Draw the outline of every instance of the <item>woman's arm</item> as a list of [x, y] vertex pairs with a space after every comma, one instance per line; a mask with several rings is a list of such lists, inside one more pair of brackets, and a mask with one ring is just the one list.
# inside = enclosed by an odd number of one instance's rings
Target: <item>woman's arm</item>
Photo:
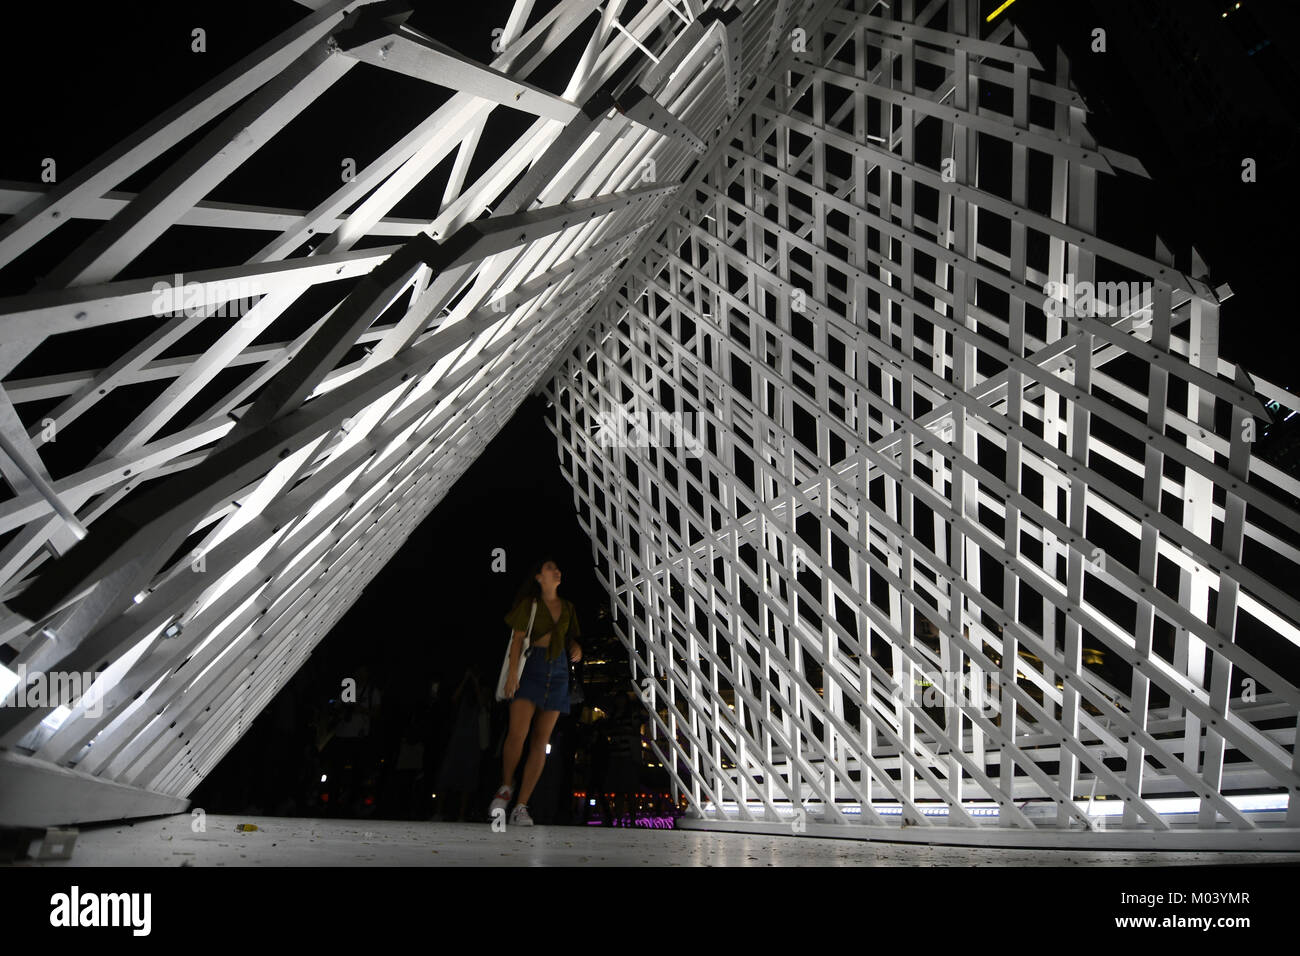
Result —
[[504, 618], [513, 631], [508, 656], [508, 665], [504, 691], [506, 697], [511, 697], [517, 688], [521, 672], [522, 645], [527, 632], [524, 628], [531, 625], [525, 623], [529, 617], [527, 603], [521, 599]]
[[515, 630], [513, 634], [510, 650], [510, 666], [509, 673], [512, 675], [517, 675], [519, 671], [519, 665], [522, 652], [522, 647], [526, 632]]
[[513, 698], [519, 686], [521, 674], [520, 669], [520, 661], [522, 653], [522, 646], [525, 632], [516, 630], [513, 634], [509, 654], [509, 666], [504, 689], [505, 698]]

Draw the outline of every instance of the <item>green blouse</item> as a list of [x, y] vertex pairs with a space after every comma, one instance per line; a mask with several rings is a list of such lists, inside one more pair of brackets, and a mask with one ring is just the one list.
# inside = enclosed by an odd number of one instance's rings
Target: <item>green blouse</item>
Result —
[[[533, 622], [530, 642], [553, 631], [552, 637], [547, 648], [547, 660], [551, 661], [564, 652], [568, 640], [575, 640], [581, 635], [576, 612], [570, 600], [561, 598], [563, 606], [558, 623], [553, 619], [544, 600], [538, 597], [536, 615]], [[514, 631], [527, 632], [532, 599], [523, 599], [504, 618]]]

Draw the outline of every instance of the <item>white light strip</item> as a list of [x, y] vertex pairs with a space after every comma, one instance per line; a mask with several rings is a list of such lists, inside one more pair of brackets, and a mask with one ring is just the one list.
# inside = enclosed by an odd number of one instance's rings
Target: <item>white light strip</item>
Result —
[[[1284, 794], [1225, 795], [1225, 800], [1243, 812], [1284, 812], [1288, 806], [1288, 796]], [[1161, 815], [1199, 814], [1201, 801], [1196, 798], [1149, 798], [1146, 802]], [[1092, 817], [1110, 817], [1123, 815], [1123, 801], [1098, 798], [1092, 802], [1092, 809], [1088, 810], [1089, 800], [1077, 800], [1075, 805]], [[974, 817], [998, 817], [999, 809], [994, 803], [964, 803], [961, 808]], [[917, 807], [924, 816], [947, 817], [950, 812], [949, 806], [918, 803]], [[883, 816], [901, 816], [904, 807], [896, 803], [872, 804], [873, 811]], [[845, 815], [861, 816], [861, 805], [856, 803], [837, 803], [836, 808]], [[1032, 802], [1024, 809], [1027, 814], [1033, 809], [1049, 810], [1054, 817], [1057, 812], [1055, 804], [1043, 801], [1038, 804]], [[739, 815], [739, 805], [733, 801], [724, 801], [721, 812], [731, 815]], [[807, 813], [824, 812], [825, 804], [810, 801], [801, 808]], [[793, 816], [797, 809], [778, 802], [776, 809], [781, 816]], [[715, 812], [713, 801], [706, 801], [703, 805], [705, 812]], [[764, 809], [757, 802], [747, 805], [751, 811]]]

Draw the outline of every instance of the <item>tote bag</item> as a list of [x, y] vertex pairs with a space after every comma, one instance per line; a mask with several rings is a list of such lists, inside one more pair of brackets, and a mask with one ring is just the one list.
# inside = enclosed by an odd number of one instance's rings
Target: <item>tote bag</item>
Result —
[[[513, 639], [513, 629], [511, 629], [496, 689], [495, 697], [497, 701], [506, 700], [505, 687], [508, 677], [510, 658], [510, 645]], [[521, 670], [522, 675], [522, 662], [527, 654], [530, 646], [531, 629], [535, 618], [536, 606], [536, 600], [534, 600], [531, 608], [527, 632], [520, 652]]]

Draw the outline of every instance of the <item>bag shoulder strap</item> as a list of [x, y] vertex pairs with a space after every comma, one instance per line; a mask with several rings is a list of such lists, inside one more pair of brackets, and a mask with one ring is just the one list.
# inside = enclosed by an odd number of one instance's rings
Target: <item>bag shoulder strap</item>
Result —
[[531, 640], [531, 631], [535, 618], [537, 603], [535, 598], [531, 607], [528, 628], [526, 635], [526, 642]]

